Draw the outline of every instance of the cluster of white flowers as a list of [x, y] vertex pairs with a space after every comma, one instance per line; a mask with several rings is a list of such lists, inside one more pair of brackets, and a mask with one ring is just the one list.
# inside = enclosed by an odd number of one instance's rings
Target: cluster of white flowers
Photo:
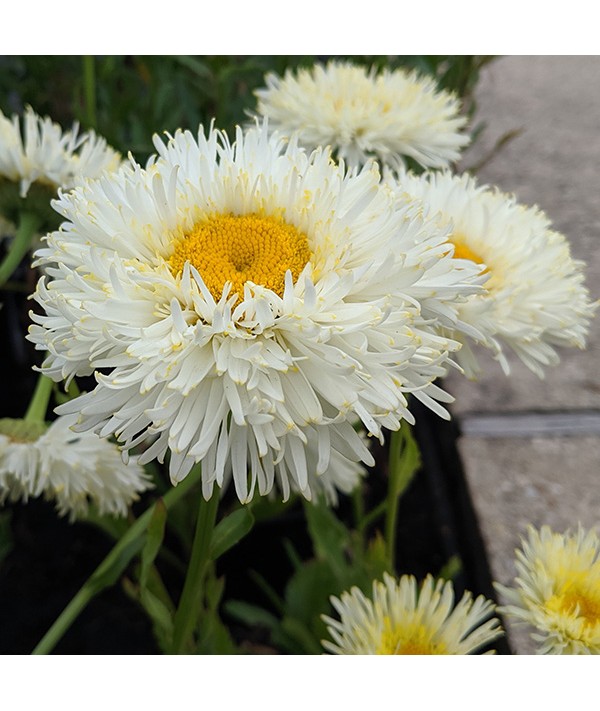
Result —
[[241, 502], [278, 487], [284, 499], [296, 491], [309, 498], [322, 491], [334, 502], [337, 490], [350, 491], [372, 458], [360, 430], [379, 439], [412, 419], [407, 396], [417, 397], [444, 417], [450, 397], [435, 383], [458, 360], [471, 373], [469, 338], [490, 346], [502, 363], [501, 343], [507, 343], [535, 370], [556, 360], [554, 345], [582, 345], [591, 310], [578, 265], [570, 259], [565, 239], [550, 230], [546, 217], [447, 173], [413, 177], [399, 170], [404, 156], [418, 160], [425, 166], [446, 167], [467, 143], [459, 101], [429, 80], [400, 70], [378, 73], [335, 61], [284, 77], [267, 76], [267, 88], [259, 91], [257, 113], [265, 116], [230, 139], [214, 128], [154, 138], [156, 153], [144, 167], [134, 161], [59, 196], [52, 205], [64, 221], [37, 253], [37, 264], [45, 269], [34, 296], [41, 308], [28, 337], [47, 354], [42, 370], [56, 381], [94, 375], [96, 388], [59, 408], [61, 414], [77, 414], [76, 430], [115, 436], [125, 451], [142, 446], [141, 463], [169, 456], [170, 477], [175, 484], [202, 460], [204, 496], [232, 481]]
[[[232, 481], [241, 502], [277, 487], [285, 499], [294, 491], [310, 499], [320, 492], [333, 502], [337, 491], [350, 491], [373, 460], [363, 434], [382, 440], [385, 432], [413, 422], [408, 397], [418, 398], [444, 417], [451, 398], [435, 383], [458, 361], [470, 376], [477, 371], [468, 341], [486, 344], [505, 367], [502, 345], [508, 345], [537, 373], [557, 360], [555, 346], [583, 345], [593, 308], [582, 282], [581, 265], [571, 259], [566, 238], [554, 231], [544, 214], [447, 170], [468, 142], [459, 99], [414, 73], [401, 70], [377, 72], [333, 60], [326, 65], [266, 78], [266, 88], [258, 91], [255, 124], [237, 131], [234, 142], [213, 127], [155, 138], [156, 154], [142, 167], [132, 158], [126, 164], [96, 136], [67, 132], [27, 110], [23, 142], [17, 121], [0, 116], [0, 175], [19, 182], [22, 196], [36, 179], [64, 187], [52, 205], [64, 222], [47, 236], [35, 263], [44, 269], [34, 297], [42, 311], [34, 314], [29, 337], [46, 355], [42, 370], [56, 381], [94, 375], [96, 386], [56, 411], [76, 418], [74, 430], [114, 436], [125, 451], [142, 448], [140, 463], [168, 457], [172, 482], [182, 481], [196, 462], [203, 462], [204, 496]], [[445, 172], [414, 176], [402, 170], [406, 157]], [[101, 172], [96, 179], [74, 181], [74, 176]]]
[[[92, 376], [93, 388], [59, 406], [53, 424], [0, 420], [0, 503], [43, 496], [54, 501], [60, 514], [76, 518], [95, 505], [101, 514], [120, 515], [152, 484], [143, 465], [167, 459], [172, 484], [180, 482], [201, 461], [203, 497], [231, 484], [242, 504], [275, 491], [285, 500], [293, 493], [337, 502], [339, 492], [350, 493], [374, 461], [367, 442], [414, 421], [409, 398], [416, 398], [445, 418], [451, 397], [438, 384], [452, 366], [475, 378], [480, 370], [471, 343], [487, 346], [508, 375], [507, 347], [538, 375], [559, 361], [557, 347], [583, 347], [595, 308], [583, 281], [583, 265], [572, 258], [567, 240], [540, 209], [451, 170], [469, 140], [459, 98], [414, 72], [368, 69], [332, 59], [326, 64], [266, 77], [250, 125], [236, 130], [233, 139], [213, 126], [154, 137], [155, 154], [142, 166], [131, 155], [127, 163], [94, 132], [67, 131], [28, 108], [21, 119], [0, 114], [0, 219], [13, 219], [8, 207], [41, 189], [44, 205], [51, 195], [56, 224], [37, 251], [34, 265], [42, 269], [28, 338], [45, 356], [40, 370], [56, 382]], [[372, 599], [356, 588], [331, 601], [340, 618], [324, 617], [332, 639], [322, 643], [334, 654], [468, 654], [490, 645], [502, 632], [490, 601], [466, 593], [456, 606], [451, 582], [385, 577], [373, 583]], [[581, 653], [600, 649], [599, 541], [592, 534], [569, 539], [533, 531], [518, 564], [518, 590], [502, 589], [511, 604], [501, 609], [541, 629], [542, 652]], [[407, 170], [411, 162], [426, 170], [420, 175]]]

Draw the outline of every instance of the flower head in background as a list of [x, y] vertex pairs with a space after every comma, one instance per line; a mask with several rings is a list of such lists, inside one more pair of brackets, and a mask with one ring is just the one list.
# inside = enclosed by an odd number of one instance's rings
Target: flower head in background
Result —
[[53, 500], [60, 515], [68, 515], [72, 520], [87, 513], [90, 504], [95, 505], [101, 515], [125, 516], [130, 505], [139, 498], [140, 494], [152, 486], [142, 466], [132, 459], [126, 465], [116, 445], [89, 432], [78, 434], [70, 429], [77, 419], [72, 416], [58, 417], [49, 427], [41, 423], [30, 424], [22, 420], [0, 419], [0, 502], [22, 500], [43, 496], [48, 500]]
[[474, 599], [467, 591], [456, 605], [451, 581], [435, 580], [429, 575], [419, 586], [414, 576], [404, 575], [397, 581], [388, 574], [384, 574], [383, 582], [374, 580], [372, 598], [368, 597], [357, 587], [343, 593], [340, 598], [332, 597], [331, 602], [341, 619], [323, 616], [331, 638], [322, 642], [325, 649], [334, 654], [357, 655], [458, 655], [471, 654], [488, 645], [503, 634], [498, 619], [491, 617], [495, 605], [481, 595]]
[[[472, 297], [459, 307], [459, 318], [481, 333], [479, 341], [492, 350], [505, 372], [510, 373], [504, 349], [511, 348], [527, 366], [541, 378], [544, 374], [544, 367], [558, 364], [559, 358], [556, 347], [584, 347], [590, 321], [597, 305], [592, 303], [584, 283], [583, 263], [572, 258], [568, 241], [563, 235], [553, 229], [550, 220], [540, 209], [519, 204], [514, 197], [482, 185], [468, 175], [453, 175], [447, 171], [440, 173], [427, 173], [420, 176], [404, 173], [390, 180], [401, 197], [421, 198], [432, 216], [437, 216], [441, 226], [450, 226], [455, 258], [459, 261], [469, 260], [478, 264], [486, 277], [484, 293]], [[476, 355], [463, 338], [463, 347], [457, 357], [468, 377], [475, 378], [480, 370]]]
[[374, 166], [354, 174], [333, 163], [327, 151], [304, 152], [296, 143], [269, 132], [265, 122], [245, 132], [239, 129], [234, 143], [214, 128], [196, 135], [180, 131], [164, 142], [156, 136], [157, 154], [145, 169], [134, 163], [61, 196], [54, 204], [65, 220], [60, 230], [49, 234], [37, 261], [46, 266], [52, 281], [40, 280], [35, 297], [45, 313], [33, 317], [29, 338], [48, 353], [42, 369], [55, 380], [95, 374], [97, 387], [58, 410], [79, 414], [79, 428], [115, 435], [127, 450], [143, 443], [142, 463], [170, 454], [170, 474], [174, 484], [184, 478], [196, 462], [203, 461], [204, 494], [233, 482], [241, 502], [270, 492], [276, 484], [286, 499], [292, 489], [311, 499], [316, 490], [347, 489], [358, 476], [359, 463], [372, 464], [372, 456], [353, 424], [357, 419], [371, 435], [382, 438], [382, 428], [397, 429], [403, 419], [413, 421], [407, 407], [407, 391], [443, 413], [437, 400], [450, 400], [434, 383], [458, 343], [439, 334], [430, 321], [454, 321], [455, 302], [478, 289], [448, 254], [446, 236], [410, 202], [402, 205], [381, 182]]
[[265, 77], [266, 87], [256, 91], [258, 114], [267, 117], [272, 128], [288, 135], [298, 132], [300, 143], [310, 150], [319, 146], [331, 146], [335, 153], [351, 167], [363, 165], [369, 158], [377, 158], [383, 165], [400, 166], [408, 156], [425, 167], [444, 168], [457, 160], [470, 139], [462, 132], [467, 122], [466, 117], [460, 114], [461, 104], [456, 96], [438, 88], [435, 80], [404, 69], [384, 69], [379, 72], [349, 63], [331, 60], [325, 66], [316, 64], [310, 68], [287, 71], [283, 77], [270, 73]]
[[8, 220], [16, 223], [18, 211], [24, 208], [42, 214], [44, 222], [56, 223], [56, 216], [50, 208], [50, 201], [60, 188], [67, 191], [86, 178], [96, 178], [105, 170], [116, 170], [122, 162], [120, 154], [107, 145], [106, 140], [98, 136], [92, 131], [80, 133], [76, 124], [69, 130], [65, 131], [48, 117], [41, 118], [28, 106], [22, 118], [15, 114], [10, 119], [0, 111], [0, 210]]
[[522, 540], [522, 549], [516, 551], [516, 563], [517, 575], [511, 588], [497, 583], [497, 588], [506, 600], [506, 605], [499, 608], [499, 612], [530, 625], [537, 630], [531, 635], [539, 644], [538, 653], [571, 655], [600, 653], [600, 540], [594, 531], [585, 531], [581, 526], [575, 534], [568, 532], [562, 534], [553, 532], [547, 525], [538, 530], [530, 525], [527, 538]]

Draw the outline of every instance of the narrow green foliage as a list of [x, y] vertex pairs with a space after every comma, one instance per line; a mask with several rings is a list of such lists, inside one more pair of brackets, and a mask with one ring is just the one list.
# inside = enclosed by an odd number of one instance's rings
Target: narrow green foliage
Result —
[[316, 559], [327, 561], [333, 572], [338, 577], [342, 577], [345, 573], [348, 563], [348, 554], [350, 543], [350, 532], [342, 522], [337, 518], [333, 512], [323, 501], [317, 502], [307, 502], [304, 507], [309, 533], [313, 542]]
[[272, 630], [276, 628], [279, 623], [278, 618], [274, 615], [266, 610], [256, 605], [248, 603], [242, 600], [232, 600], [225, 601], [223, 608], [224, 612], [232, 618], [250, 627], [262, 627]]
[[406, 422], [399, 431], [392, 433], [389, 456], [389, 478], [385, 527], [386, 546], [389, 570], [393, 571], [395, 567], [395, 549], [397, 518], [399, 500], [410, 484], [421, 465], [420, 450], [409, 426]]
[[459, 575], [463, 568], [462, 561], [458, 555], [453, 555], [439, 571], [437, 577], [446, 580], [454, 580]]
[[205, 597], [206, 609], [198, 625], [197, 634], [198, 641], [195, 650], [195, 654], [237, 654], [237, 649], [226, 626], [222, 622], [219, 613], [219, 609], [224, 591], [224, 578], [218, 578], [213, 575], [208, 575], [205, 581]]
[[418, 445], [409, 426], [405, 423], [401, 429], [396, 433], [397, 437], [392, 436], [390, 451], [390, 476], [389, 495], [397, 497], [401, 497], [408, 487], [421, 465], [421, 457]]
[[152, 515], [149, 523], [145, 543], [141, 555], [140, 584], [142, 589], [146, 588], [149, 572], [160, 549], [164, 539], [167, 516], [167, 511], [162, 498], [156, 501]]
[[212, 560], [215, 560], [235, 545], [250, 532], [254, 524], [254, 517], [248, 507], [243, 506], [227, 516], [218, 523], [214, 529], [210, 546], [210, 555]]
[[[81, 612], [99, 592], [115, 583], [131, 561], [141, 550], [144, 544], [146, 531], [155, 507], [151, 506], [132, 524], [101, 563], [83, 585], [35, 648], [33, 654], [49, 654]], [[190, 473], [186, 479], [168, 493], [164, 498], [164, 503], [167, 508], [172, 507], [190, 491], [198, 482], [201, 471], [197, 468]]]

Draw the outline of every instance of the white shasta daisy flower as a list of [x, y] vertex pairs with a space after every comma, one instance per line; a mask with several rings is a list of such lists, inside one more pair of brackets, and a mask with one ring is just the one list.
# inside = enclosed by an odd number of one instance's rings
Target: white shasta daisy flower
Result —
[[58, 188], [69, 189], [86, 177], [96, 177], [104, 170], [115, 170], [121, 162], [121, 155], [107, 145], [106, 140], [98, 136], [92, 131], [79, 134], [77, 123], [69, 130], [65, 131], [48, 117], [39, 116], [28, 106], [23, 116], [23, 133], [19, 116], [15, 114], [10, 120], [0, 110], [0, 177], [19, 184], [19, 194], [25, 198], [32, 183], [37, 182], [47, 185], [55, 192]]
[[42, 423], [31, 424], [21, 420], [0, 419], [0, 502], [22, 500], [41, 496], [54, 501], [60, 515], [69, 514], [71, 519], [87, 514], [90, 503], [96, 505], [100, 514], [125, 516], [130, 504], [138, 499], [140, 494], [152, 486], [142, 466], [132, 459], [126, 465], [116, 445], [90, 432], [76, 434], [71, 428], [77, 419], [73, 415], [58, 418], [48, 426]]
[[332, 640], [322, 640], [323, 647], [330, 653], [345, 655], [463, 655], [474, 653], [504, 634], [498, 620], [492, 617], [494, 604], [481, 595], [474, 599], [468, 591], [455, 606], [453, 583], [428, 576], [419, 586], [414, 576], [404, 575], [397, 581], [386, 573], [382, 581], [373, 581], [372, 598], [367, 597], [357, 586], [339, 597], [331, 597], [331, 603], [341, 618], [322, 616]]
[[470, 139], [461, 132], [467, 122], [466, 117], [460, 114], [460, 101], [455, 95], [438, 88], [434, 79], [403, 69], [377, 71], [346, 62], [331, 60], [327, 64], [287, 71], [283, 77], [270, 73], [265, 78], [266, 87], [255, 91], [257, 99], [257, 113], [268, 118], [272, 128], [288, 135], [298, 132], [301, 144], [310, 149], [322, 146], [332, 146], [338, 157], [351, 166], [361, 166], [370, 158], [377, 158], [383, 165], [400, 166], [408, 156], [425, 167], [443, 168], [458, 159]]
[[538, 654], [576, 655], [600, 653], [600, 540], [594, 531], [586, 531], [580, 526], [576, 534], [553, 532], [547, 525], [538, 530], [530, 525], [527, 538], [522, 540], [522, 549], [515, 552], [517, 576], [512, 587], [496, 584], [497, 589], [505, 599], [507, 605], [498, 608], [500, 612], [536, 629], [531, 637], [539, 643]]
[[28, 106], [22, 118], [14, 114], [10, 120], [0, 110], [0, 229], [10, 238], [4, 259], [0, 263], [0, 287], [9, 279], [33, 245], [33, 241], [42, 234], [58, 225], [58, 217], [51, 207], [51, 200], [56, 197], [58, 189], [69, 189], [88, 178], [95, 178], [105, 170], [115, 170], [121, 163], [121, 156], [92, 131], [80, 135], [76, 123], [71, 130], [63, 132], [60, 126], [47, 117], [42, 119]]
[[[459, 318], [481, 333], [479, 341], [493, 350], [494, 356], [508, 375], [509, 367], [504, 352], [505, 347], [512, 349], [527, 366], [541, 378], [544, 374], [544, 367], [558, 364], [559, 358], [556, 347], [584, 347], [590, 321], [598, 304], [591, 303], [588, 290], [584, 286], [583, 263], [572, 258], [568, 242], [564, 236], [553, 229], [550, 220], [540, 209], [519, 204], [515, 197], [476, 183], [476, 179], [467, 175], [453, 175], [447, 172], [418, 175], [405, 173], [389, 180], [405, 200], [407, 195], [423, 200], [432, 215], [437, 215], [441, 226], [450, 226], [455, 259], [472, 260], [483, 270], [485, 293], [472, 297], [459, 307]], [[457, 358], [469, 377], [475, 378], [480, 370], [477, 359], [466, 341]]]
[[265, 123], [244, 133], [240, 128], [232, 146], [225, 135], [211, 128], [206, 135], [179, 131], [165, 143], [156, 137], [157, 156], [143, 169], [135, 163], [62, 196], [53, 204], [65, 220], [60, 230], [47, 235], [48, 247], [37, 252], [52, 281], [40, 280], [35, 297], [46, 313], [34, 315], [29, 338], [48, 353], [42, 369], [55, 380], [95, 374], [97, 386], [58, 411], [79, 413], [80, 428], [115, 435], [126, 449], [153, 441], [140, 458], [143, 463], [169, 454], [172, 482], [183, 480], [195, 462], [203, 461], [204, 496], [233, 479], [240, 501], [270, 492], [276, 482], [286, 498], [292, 489], [309, 498], [320, 488], [328, 493], [356, 482], [357, 462], [372, 464], [372, 457], [352, 423], [358, 418], [370, 434], [382, 438], [382, 428], [398, 429], [403, 418], [413, 422], [404, 393], [410, 392], [438, 411], [445, 412], [437, 402], [451, 399], [432, 382], [445, 372], [446, 360], [458, 343], [439, 334], [429, 321], [453, 323], [456, 299], [477, 289], [449, 255], [446, 235], [432, 223], [424, 222], [412, 203], [401, 205], [381, 182], [375, 167], [347, 175], [324, 150], [309, 154], [269, 131]]

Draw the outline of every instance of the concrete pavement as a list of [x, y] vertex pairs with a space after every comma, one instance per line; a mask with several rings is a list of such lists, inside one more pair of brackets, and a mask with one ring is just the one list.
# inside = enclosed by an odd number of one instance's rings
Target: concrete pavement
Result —
[[[545, 380], [540, 380], [514, 357], [510, 358], [513, 373], [507, 378], [496, 363], [483, 353], [484, 373], [477, 383], [454, 374], [447, 378], [446, 387], [457, 398], [451, 409], [463, 433], [458, 443], [495, 579], [509, 585], [514, 575], [514, 551], [528, 524], [547, 524], [559, 531], [581, 525], [600, 528], [600, 315], [593, 322], [586, 351], [562, 349], [560, 366], [548, 369]], [[518, 128], [522, 132], [478, 171], [478, 180], [515, 194], [521, 203], [538, 205], [570, 241], [574, 258], [587, 261], [586, 283], [594, 300], [600, 297], [600, 56], [508, 56], [499, 58], [485, 68], [476, 91], [478, 108], [475, 120], [487, 123], [483, 135], [466, 153], [460, 169], [475, 165], [504, 133]], [[531, 654], [535, 648], [528, 631], [509, 626], [509, 641], [517, 654]], [[511, 419], [519, 426], [510, 428]]]

